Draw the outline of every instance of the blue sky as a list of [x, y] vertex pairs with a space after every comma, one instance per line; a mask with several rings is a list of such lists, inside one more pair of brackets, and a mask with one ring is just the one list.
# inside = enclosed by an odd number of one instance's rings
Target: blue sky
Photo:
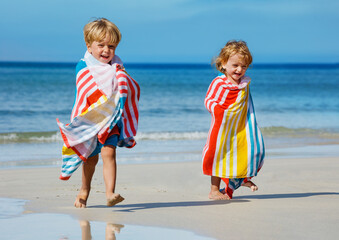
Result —
[[109, 0], [96, 1], [82, 0], [58, 0], [54, 1], [38, 0], [9, 0], [0, 2], [0, 14], [2, 18], [0, 25], [0, 61], [38, 61], [61, 62], [77, 62], [83, 55], [86, 48], [83, 40], [82, 29], [87, 22], [96, 17], [104, 17], [112, 21], [120, 28], [123, 38], [116, 52], [124, 62], [171, 63], [209, 63], [229, 39], [241, 39], [247, 42], [254, 57], [254, 63], [298, 63], [302, 62], [311, 63], [319, 62], [339, 63], [339, 33], [338, 29], [339, 15], [339, 0], [241, 0], [237, 1], [217, 0], [128, 0], [121, 1]]

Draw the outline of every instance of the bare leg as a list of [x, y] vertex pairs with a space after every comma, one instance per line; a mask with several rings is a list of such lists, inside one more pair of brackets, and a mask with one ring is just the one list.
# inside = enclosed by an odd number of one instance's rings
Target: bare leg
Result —
[[86, 206], [91, 187], [91, 183], [93, 175], [94, 174], [96, 165], [98, 161], [98, 155], [92, 157], [87, 159], [87, 161], [83, 163], [82, 170], [82, 185], [74, 203], [75, 208], [85, 208]]
[[242, 184], [242, 186], [249, 187], [252, 191], [253, 192], [258, 190], [258, 188], [253, 182], [249, 180], [249, 181], [246, 182]]
[[227, 194], [224, 194], [219, 191], [220, 186], [221, 178], [213, 176], [211, 176], [211, 190], [209, 194], [209, 199], [216, 200], [228, 200], [230, 199]]
[[101, 150], [101, 154], [103, 162], [103, 173], [105, 184], [106, 190], [107, 206], [113, 206], [120, 202], [124, 200], [124, 198], [119, 194], [115, 193], [116, 177], [116, 147], [108, 145], [109, 146], [103, 146]]

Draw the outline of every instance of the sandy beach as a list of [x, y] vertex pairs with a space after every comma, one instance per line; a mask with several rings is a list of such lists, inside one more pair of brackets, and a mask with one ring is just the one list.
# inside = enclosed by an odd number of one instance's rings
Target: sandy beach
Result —
[[187, 230], [199, 235], [219, 239], [335, 239], [339, 233], [339, 158], [299, 158], [273, 159], [267, 158], [263, 169], [253, 181], [259, 186], [259, 191], [252, 193], [249, 188], [242, 187], [235, 192], [234, 199], [227, 201], [212, 201], [208, 199], [209, 185], [209, 177], [201, 174], [201, 162], [186, 162], [132, 165], [118, 165], [117, 191], [127, 199], [117, 206], [109, 208], [105, 206], [105, 196], [102, 175], [102, 166], [98, 165], [93, 181], [91, 195], [86, 209], [77, 209], [72, 206], [80, 185], [81, 171], [77, 171], [69, 181], [58, 180], [59, 168], [0, 169], [0, 180], [1, 197], [22, 199], [29, 200], [25, 206], [24, 214], [41, 213], [58, 213], [70, 215], [79, 220], [96, 221], [117, 224], [127, 224]]

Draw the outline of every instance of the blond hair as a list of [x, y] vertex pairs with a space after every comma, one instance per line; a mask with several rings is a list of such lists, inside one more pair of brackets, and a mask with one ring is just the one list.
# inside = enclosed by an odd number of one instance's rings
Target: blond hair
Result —
[[231, 40], [226, 43], [226, 44], [221, 50], [218, 57], [214, 60], [214, 62], [218, 71], [223, 72], [226, 70], [222, 66], [227, 63], [228, 59], [232, 56], [236, 54], [238, 54], [242, 55], [247, 67], [252, 63], [252, 56], [249, 50], [245, 41], [241, 41]]
[[90, 45], [95, 41], [99, 42], [104, 40], [108, 33], [108, 35], [110, 39], [110, 43], [116, 46], [118, 45], [121, 39], [121, 33], [117, 26], [115, 24], [104, 18], [99, 18], [85, 25], [83, 30], [84, 36], [84, 38], [86, 45]]

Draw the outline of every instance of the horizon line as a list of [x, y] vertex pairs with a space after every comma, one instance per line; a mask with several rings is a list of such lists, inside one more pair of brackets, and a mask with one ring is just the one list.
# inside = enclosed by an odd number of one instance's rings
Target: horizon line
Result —
[[[264, 62], [256, 62], [258, 63], [253, 63], [249, 66], [290, 66], [288, 67], [297, 66], [326, 66], [339, 67], [339, 62], [279, 62], [268, 63]], [[195, 62], [126, 62], [123, 64], [133, 66], [133, 65], [144, 66], [181, 66], [179, 65], [186, 66], [211, 66], [215, 65], [211, 63]], [[19, 64], [20, 66], [29, 65], [46, 65], [73, 66], [79, 62], [64, 62], [42, 61], [6, 61], [0, 60], [0, 65], [4, 66], [5, 65], [15, 66], [15, 64]]]

